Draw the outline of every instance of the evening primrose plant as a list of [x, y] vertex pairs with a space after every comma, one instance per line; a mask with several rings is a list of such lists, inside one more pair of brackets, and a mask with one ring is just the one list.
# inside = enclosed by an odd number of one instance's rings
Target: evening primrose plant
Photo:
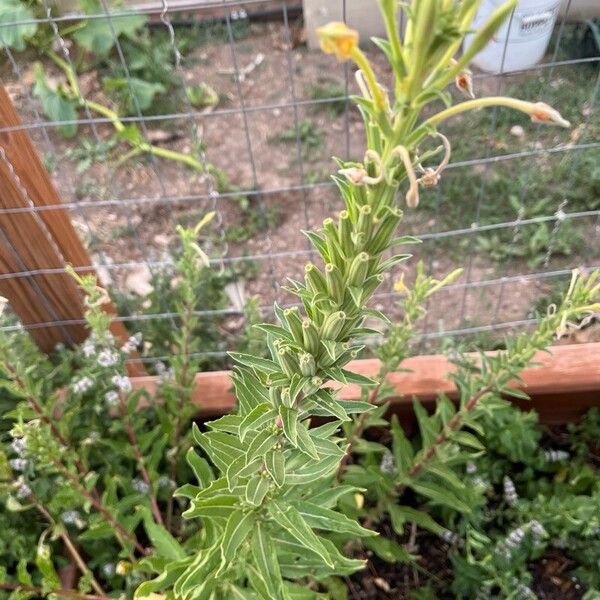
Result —
[[[378, 534], [337, 509], [342, 498], [359, 498], [364, 491], [359, 480], [338, 485], [352, 441], [343, 427], [373, 410], [377, 390], [384, 385], [345, 368], [362, 351], [361, 338], [380, 334], [366, 322], [388, 320], [368, 304], [389, 270], [410, 257], [407, 253], [389, 254], [396, 247], [418, 241], [395, 233], [402, 216], [397, 199], [400, 194], [411, 209], [418, 205], [421, 189], [437, 185], [449, 161], [452, 143], [436, 128], [445, 121], [467, 111], [502, 105], [529, 114], [533, 121], [569, 126], [557, 111], [543, 103], [500, 97], [472, 99], [453, 105], [447, 87], [453, 83], [469, 97], [474, 94], [467, 65], [476, 53], [486, 44], [515, 7], [515, 0], [502, 4], [475, 35], [474, 41], [460, 57], [456, 55], [478, 9], [478, 1], [423, 0], [404, 7], [407, 25], [404, 41], [397, 31], [398, 3], [393, 0], [380, 0], [389, 39], [373, 40], [387, 57], [394, 79], [392, 90], [385, 89], [359, 45], [359, 35], [342, 23], [332, 23], [318, 30], [323, 51], [357, 65], [356, 80], [361, 93], [355, 100], [364, 121], [367, 146], [362, 162], [339, 161], [339, 171], [334, 177], [346, 207], [335, 219], [327, 217], [318, 231], [305, 231], [320, 259], [305, 266], [303, 281], [288, 280], [287, 289], [299, 298], [300, 306], [283, 309], [275, 305], [276, 324], [259, 324], [270, 357], [232, 353], [238, 410], [192, 432], [198, 448], [187, 452], [197, 480], [180, 488], [175, 495], [190, 500], [186, 518], [203, 522], [195, 553], [156, 568], [157, 577], [137, 588], [138, 599], [165, 592], [179, 599], [261, 598], [265, 600], [321, 597], [314, 582], [362, 569], [364, 561], [347, 556], [343, 549], [363, 538], [365, 544], [374, 544]], [[575, 277], [569, 298], [533, 339], [517, 338], [511, 356], [498, 358], [493, 375], [474, 380], [455, 378], [464, 397], [458, 410], [445, 401], [428, 433], [424, 453], [406, 455], [412, 477], [428, 471], [438, 453], [478, 407], [497, 395], [542, 345], [552, 340], [549, 332], [576, 314], [589, 310], [598, 286]], [[348, 402], [338, 398], [336, 390], [349, 382], [366, 388], [365, 401]], [[446, 107], [426, 119], [421, 116], [427, 106], [441, 100]], [[421, 279], [424, 296], [445, 284]], [[390, 497], [394, 499], [409, 483], [401, 480]], [[401, 459], [408, 447], [401, 438], [397, 451]], [[391, 369], [399, 362], [392, 353], [388, 361]], [[419, 316], [417, 307], [410, 317], [411, 323]], [[315, 418], [326, 423], [311, 427]]]

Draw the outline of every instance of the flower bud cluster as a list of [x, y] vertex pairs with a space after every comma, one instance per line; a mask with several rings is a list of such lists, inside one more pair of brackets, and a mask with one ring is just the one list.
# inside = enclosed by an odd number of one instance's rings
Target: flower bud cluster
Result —
[[509, 506], [515, 506], [519, 499], [514, 483], [510, 477], [506, 476], [503, 479], [504, 498]]
[[551, 463], [562, 462], [567, 460], [570, 458], [570, 454], [567, 451], [561, 450], [550, 449], [543, 452], [543, 457], [546, 462]]

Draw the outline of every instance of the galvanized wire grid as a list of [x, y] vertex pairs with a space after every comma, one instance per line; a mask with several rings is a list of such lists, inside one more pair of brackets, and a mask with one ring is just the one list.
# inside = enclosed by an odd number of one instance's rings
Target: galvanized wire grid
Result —
[[[164, 164], [150, 154], [147, 170], [157, 183], [158, 194], [139, 196], [122, 194], [111, 179], [107, 198], [85, 201], [66, 199], [62, 206], [74, 212], [92, 235], [90, 216], [94, 211], [115, 209], [123, 213], [130, 228], [132, 211], [163, 207], [173, 228], [177, 218], [176, 209], [216, 210], [218, 238], [209, 249], [212, 263], [217, 268], [256, 261], [268, 276], [272, 293], [261, 299], [261, 310], [268, 319], [273, 299], [290, 305], [281, 288], [287, 273], [278, 271], [278, 261], [296, 259], [298, 263], [310, 259], [313, 251], [303, 242], [282, 249], [277, 228], [269, 228], [264, 234], [265, 242], [261, 250], [240, 255], [230, 251], [225, 235], [231, 203], [244, 197], [256, 198], [258, 210], [265, 213], [267, 205], [290, 194], [299, 199], [297, 208], [302, 228], [314, 226], [312, 211], [319, 205], [319, 214], [332, 214], [330, 181], [308, 181], [301, 139], [301, 115], [311, 108], [334, 102], [345, 102], [343, 131], [327, 131], [328, 136], [339, 136], [346, 157], [361, 151], [351, 145], [350, 67], [346, 64], [339, 67], [344, 83], [344, 96], [308, 100], [299, 95], [288, 3], [284, 0], [237, 0], [201, 1], [183, 6], [160, 0], [143, 12], [155, 16], [167, 34], [173, 57], [173, 68], [180, 83], [177, 91], [183, 102], [183, 110], [159, 115], [144, 115], [137, 100], [125, 54], [113, 25], [115, 18], [139, 13], [134, 9], [112, 8], [106, 0], [100, 0], [101, 12], [85, 17], [90, 20], [103, 19], [109, 26], [115, 41], [116, 55], [131, 94], [135, 114], [121, 118], [124, 123], [138, 124], [144, 140], [149, 140], [149, 130], [156, 124], [187, 122], [193, 153], [205, 167], [201, 180], [203, 189], [188, 193], [172, 193], [170, 182], [165, 180]], [[550, 86], [557, 68], [595, 67], [595, 78], [578, 141], [542, 148], [537, 133], [527, 149], [493, 155], [488, 145], [480, 157], [451, 162], [449, 170], [481, 177], [473, 221], [460, 228], [433, 230], [421, 221], [413, 233], [424, 241], [424, 247], [435, 249], [443, 240], [466, 244], [465, 273], [461, 279], [440, 292], [440, 300], [433, 300], [452, 313], [455, 320], [441, 319], [439, 314], [425, 319], [420, 335], [420, 349], [431, 349], [430, 341], [530, 326], [534, 321], [529, 309], [517, 318], [503, 318], [502, 309], [520, 287], [568, 278], [572, 267], [595, 267], [594, 247], [600, 228], [600, 210], [570, 211], [567, 203], [561, 200], [552, 213], [525, 219], [525, 204], [534, 200], [528, 197], [528, 181], [522, 186], [518, 200], [519, 208], [514, 219], [493, 223], [481, 223], [481, 213], [487, 202], [506, 201], [488, 195], [486, 173], [499, 164], [523, 165], [523, 161], [569, 154], [574, 158], [573, 172], [584, 153], [600, 148], [600, 141], [586, 137], [586, 127], [595, 112], [600, 81], [599, 56], [559, 61], [571, 3], [557, 23], [553, 44], [548, 51], [548, 60], [519, 74], [545, 73]], [[183, 67], [188, 59], [178, 48], [178, 28], [172, 24], [184, 14], [200, 20], [216, 9], [221, 9], [236, 90], [230, 105], [201, 113], [192, 107], [186, 92], [186, 75]], [[241, 73], [239, 43], [235, 38], [232, 22], [259, 4], [278, 12], [287, 78], [287, 96], [284, 101], [248, 103]], [[257, 155], [251, 120], [258, 114], [290, 114], [296, 137], [293, 149], [298, 184], [265, 185], [264, 157]], [[510, 230], [515, 244], [526, 228], [545, 223], [551, 224], [551, 238], [540, 269], [529, 269], [526, 264], [507, 264], [491, 269], [476, 269], [478, 234]], [[202, 147], [202, 127], [219, 118], [243, 141], [244, 155], [237, 157], [248, 172], [252, 189], [219, 192], [207, 166], [219, 148]], [[30, 94], [21, 105], [25, 123], [19, 128], [31, 132], [43, 151], [61, 152], [56, 147], [55, 129], [73, 123], [90, 130], [95, 141], [102, 140], [97, 129], [110, 123], [109, 118], [94, 116], [87, 108], [77, 121], [48, 121], [39, 114], [38, 103]], [[590, 224], [592, 235], [586, 256], [578, 256], [571, 265], [562, 260], [554, 264], [554, 242], [563, 224], [571, 222]], [[60, 55], [71, 66], [73, 61], [60, 29], [79, 20], [80, 14], [56, 14], [52, 4], [44, 0], [45, 18], [0, 25], [6, 27], [35, 23], [50, 28]], [[139, 255], [152, 274], [173, 266], [172, 256], [152, 257], [136, 234], [132, 236]], [[137, 260], [111, 261], [102, 249], [94, 257], [102, 271], [116, 274], [140, 266]], [[138, 314], [116, 317], [126, 323], [167, 319], [176, 327], [177, 314], [166, 309], [154, 314]], [[35, 276], [64, 272], [51, 268], [0, 274], [0, 279], [27, 278], [35, 287]], [[4, 327], [8, 332], [47, 327], [65, 327], [82, 321], [57, 321]], [[23, 80], [23, 66], [10, 48], [3, 48], [15, 80]], [[399, 295], [389, 286], [374, 299], [384, 309], [393, 307]], [[239, 308], [197, 310], [197, 316], [214, 317], [240, 314]], [[37, 213], [56, 207], [30, 205], [23, 208], [1, 209], [0, 214]], [[421, 255], [430, 272], [436, 274], [438, 255], [432, 250]], [[487, 309], [476, 311], [476, 322], [469, 315], [469, 304], [480, 302], [485, 292]], [[502, 69], [494, 77], [495, 92], [501, 93], [507, 82]], [[444, 207], [444, 182], [437, 190], [436, 207]], [[213, 352], [200, 352], [200, 356], [224, 356], [226, 348]], [[489, 133], [491, 137], [495, 131], [497, 111], [493, 111]], [[168, 359], [169, 356], [140, 359], [149, 362]], [[49, 304], [37, 286], [40, 303]], [[346, 19], [346, 0], [339, 0]], [[490, 75], [478, 74], [475, 79], [488, 79]], [[14, 130], [5, 126], [0, 133]]]

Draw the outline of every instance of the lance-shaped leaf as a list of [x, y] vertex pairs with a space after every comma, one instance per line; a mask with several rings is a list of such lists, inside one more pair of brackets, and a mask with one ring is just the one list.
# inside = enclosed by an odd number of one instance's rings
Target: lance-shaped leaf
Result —
[[208, 462], [197, 454], [193, 448], [190, 448], [186, 455], [186, 460], [192, 469], [201, 487], [204, 488], [208, 487], [213, 480], [214, 476]]
[[270, 403], [265, 402], [260, 404], [248, 413], [239, 426], [239, 433], [240, 441], [243, 443], [248, 432], [252, 430], [256, 430], [260, 429], [270, 421], [275, 419], [276, 415]]
[[318, 505], [308, 501], [299, 501], [294, 503], [300, 514], [308, 525], [313, 528], [329, 531], [333, 531], [361, 537], [366, 537], [378, 535], [376, 531], [370, 530], [363, 527], [355, 521], [336, 511]]
[[283, 582], [276, 552], [270, 536], [265, 529], [265, 525], [258, 520], [255, 527], [251, 545], [251, 550], [255, 565], [265, 584], [270, 595], [268, 599], [281, 597], [283, 593], [282, 589]]
[[286, 483], [292, 485], [299, 485], [312, 483], [322, 478], [330, 476], [337, 470], [339, 462], [344, 451], [340, 449], [340, 456], [328, 456], [318, 461], [312, 462], [307, 465], [286, 473]]
[[316, 460], [320, 459], [316, 448], [315, 444], [310, 436], [308, 428], [302, 423], [298, 423], [297, 428], [297, 448], [307, 455]]
[[298, 410], [282, 405], [279, 408], [279, 414], [282, 424], [283, 432], [286, 437], [293, 446], [297, 446], [298, 426]]
[[241, 510], [236, 510], [230, 516], [226, 525], [221, 543], [222, 564], [229, 564], [235, 557], [236, 552], [240, 545], [247, 539], [251, 532], [256, 520], [256, 514], [253, 512], [245, 512]]
[[278, 438], [268, 430], [262, 430], [255, 435], [248, 447], [246, 454], [246, 462], [249, 463], [260, 457], [261, 458], [278, 443]]
[[245, 496], [247, 502], [255, 506], [261, 505], [269, 489], [269, 479], [261, 474], [259, 474], [251, 478], [248, 482], [246, 487]]
[[270, 373], [274, 373], [280, 371], [280, 367], [273, 361], [248, 354], [233, 352], [228, 353], [234, 361], [251, 368], [259, 372]]
[[303, 546], [316, 554], [330, 567], [334, 566], [326, 549], [320, 540], [315, 534], [300, 514], [299, 511], [290, 505], [284, 505], [274, 501], [269, 503], [268, 508], [269, 512], [278, 525], [283, 528], [286, 532]]
[[282, 487], [285, 482], [285, 459], [282, 450], [272, 450], [265, 455], [265, 466], [270, 476], [278, 487]]
[[221, 495], [210, 498], [192, 501], [192, 506], [181, 515], [187, 519], [199, 517], [208, 517], [216, 519], [228, 519], [233, 511], [238, 499], [232, 495]]

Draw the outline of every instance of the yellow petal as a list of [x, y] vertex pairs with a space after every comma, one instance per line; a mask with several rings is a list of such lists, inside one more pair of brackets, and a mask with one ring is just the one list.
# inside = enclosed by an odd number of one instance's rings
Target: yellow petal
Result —
[[334, 54], [341, 60], [347, 60], [351, 58], [353, 50], [358, 46], [359, 38], [358, 32], [347, 27], [345, 23], [341, 22], [332, 22], [317, 29], [317, 34], [319, 38], [321, 48], [325, 53]]

